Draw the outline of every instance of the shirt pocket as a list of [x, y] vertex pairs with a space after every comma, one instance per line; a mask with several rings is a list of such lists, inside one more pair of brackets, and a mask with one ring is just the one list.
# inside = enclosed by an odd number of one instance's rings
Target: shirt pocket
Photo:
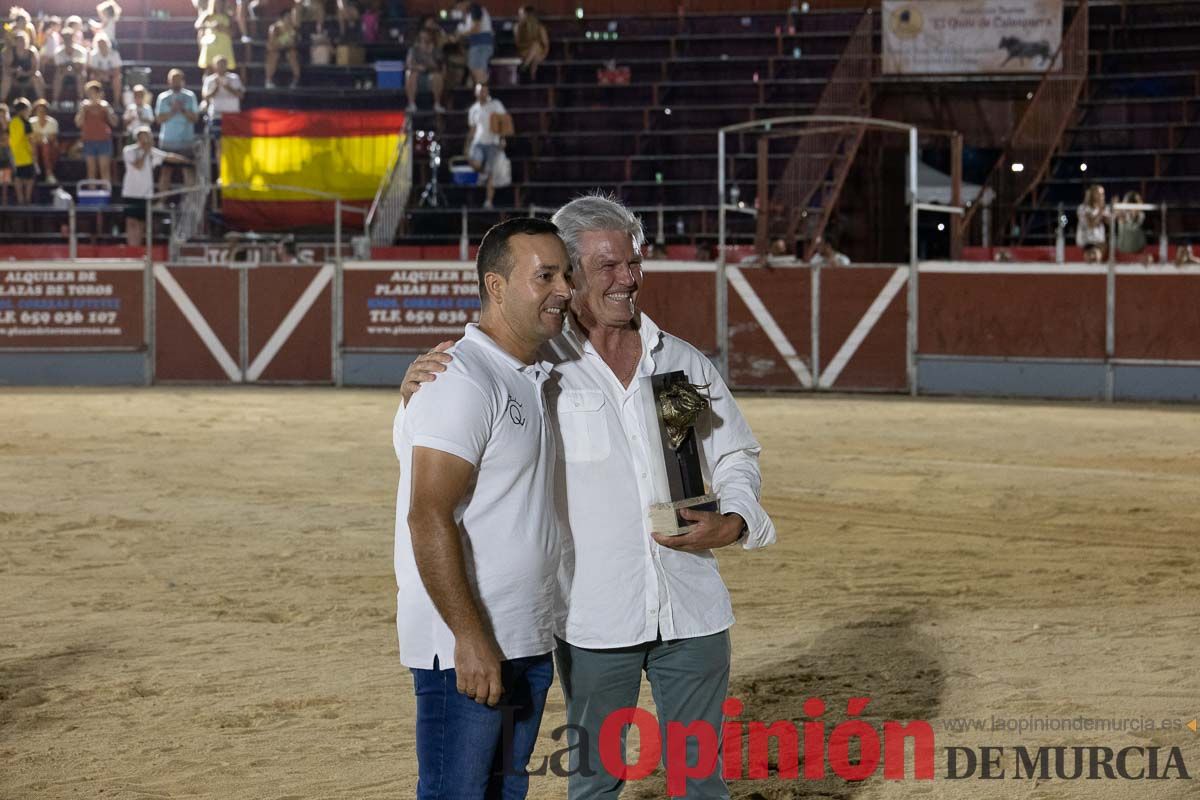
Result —
[[557, 399], [557, 414], [564, 459], [569, 463], [592, 462], [604, 460], [609, 456], [611, 449], [603, 392], [597, 390], [563, 390]]

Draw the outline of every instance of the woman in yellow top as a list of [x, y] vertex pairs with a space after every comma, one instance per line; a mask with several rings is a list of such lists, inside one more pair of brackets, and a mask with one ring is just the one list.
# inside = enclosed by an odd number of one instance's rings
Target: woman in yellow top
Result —
[[32, 127], [29, 121], [32, 111], [32, 104], [25, 98], [20, 98], [13, 104], [11, 121], [9, 125], [9, 143], [15, 179], [16, 201], [18, 205], [28, 205], [32, 203], [33, 188], [36, 177], [31, 133]]
[[229, 69], [236, 69], [236, 62], [231, 34], [232, 20], [226, 12], [226, 0], [210, 0], [207, 10], [201, 14], [196, 23], [200, 48], [198, 66], [207, 71], [218, 56], [224, 55]]
[[549, 46], [548, 31], [538, 18], [533, 6], [524, 6], [519, 9], [519, 17], [515, 32], [515, 39], [518, 51], [522, 61], [522, 68], [528, 69], [531, 81], [536, 81], [537, 67], [547, 58]]

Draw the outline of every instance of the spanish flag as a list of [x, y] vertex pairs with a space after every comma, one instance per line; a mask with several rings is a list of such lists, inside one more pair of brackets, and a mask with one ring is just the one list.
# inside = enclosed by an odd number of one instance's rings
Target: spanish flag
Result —
[[[220, 171], [223, 187], [222, 208], [226, 223], [237, 229], [274, 230], [334, 226], [334, 198], [300, 192], [305, 189], [339, 197], [345, 205], [369, 209], [381, 182], [405, 143], [405, 116], [403, 112], [336, 110], [309, 111], [263, 108], [222, 116]], [[364, 215], [344, 212], [343, 223], [361, 227]]]

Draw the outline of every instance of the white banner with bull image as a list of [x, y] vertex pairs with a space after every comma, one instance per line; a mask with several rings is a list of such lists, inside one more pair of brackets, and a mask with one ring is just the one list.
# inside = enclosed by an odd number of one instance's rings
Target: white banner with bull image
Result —
[[1061, 60], [1056, 58], [1062, 37], [1063, 0], [882, 0], [882, 60], [884, 74], [991, 73], [1029, 73], [1061, 68]]

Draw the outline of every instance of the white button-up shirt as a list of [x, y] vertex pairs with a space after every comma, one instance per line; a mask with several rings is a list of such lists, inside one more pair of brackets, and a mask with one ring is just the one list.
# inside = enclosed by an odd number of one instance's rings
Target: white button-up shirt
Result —
[[652, 641], [699, 637], [723, 631], [734, 623], [730, 599], [712, 552], [682, 552], [658, 545], [651, 536], [647, 511], [654, 501], [650, 458], [662, 458], [658, 431], [647, 431], [641, 404], [641, 377], [682, 370], [693, 384], [708, 384], [712, 410], [695, 425], [702, 455], [704, 481], [719, 498], [721, 513], [739, 513], [748, 525], [743, 548], [758, 549], [775, 541], [775, 528], [760, 504], [759, 446], [726, 385], [708, 358], [693, 346], [661, 330], [643, 313], [639, 323], [644, 352], [628, 388], [622, 384], [590, 343], [569, 327], [547, 346], [555, 370], [546, 392], [560, 436], [560, 492], [555, 499], [564, 528], [562, 587], [566, 599], [558, 634], [572, 645], [589, 648], [615, 648]]
[[412, 449], [420, 446], [450, 453], [476, 466], [475, 478], [453, 514], [462, 536], [469, 580], [505, 659], [542, 655], [553, 650], [557, 609], [560, 605], [557, 576], [560, 564], [560, 536], [551, 499], [555, 477], [556, 439], [546, 413], [544, 391], [549, 364], [525, 365], [505, 351], [475, 325], [468, 325], [465, 335], [451, 350], [454, 358], [448, 370], [414, 396], [402, 418], [398, 415], [393, 437], [402, 472], [398, 490], [394, 563], [398, 586], [397, 627], [402, 664], [430, 670], [436, 657], [441, 670], [454, 667], [454, 637], [426, 590], [417, 570], [407, 518], [410, 506]]

